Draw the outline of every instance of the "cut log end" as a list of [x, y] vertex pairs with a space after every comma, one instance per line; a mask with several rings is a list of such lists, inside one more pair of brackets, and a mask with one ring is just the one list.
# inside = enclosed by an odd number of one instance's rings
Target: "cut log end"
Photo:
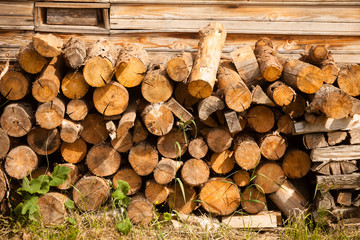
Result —
[[304, 177], [307, 174], [311, 167], [311, 161], [309, 156], [306, 152], [299, 150], [293, 150], [288, 152], [284, 158], [282, 165], [282, 168], [286, 176], [290, 178], [294, 178], [296, 179]]
[[264, 133], [270, 131], [273, 127], [275, 122], [274, 115], [274, 114], [270, 108], [263, 106], [256, 106], [252, 108], [251, 108], [247, 116], [248, 124], [251, 128], [257, 132], [262, 133]]
[[233, 152], [226, 150], [226, 151], [219, 153], [215, 153], [211, 156], [210, 163], [212, 169], [215, 173], [222, 174], [226, 174], [228, 173], [234, 168], [235, 164], [235, 159], [233, 155]]
[[285, 177], [284, 173], [282, 169], [278, 164], [274, 163], [264, 163], [259, 165], [257, 169], [257, 173], [256, 177], [254, 181], [255, 184], [257, 189], [263, 193], [267, 194], [272, 193], [278, 190], [281, 184], [285, 181]]
[[235, 171], [237, 172], [233, 175], [233, 179], [235, 183], [236, 183], [238, 187], [243, 187], [247, 186], [250, 182], [250, 176], [248, 172], [244, 170], [238, 170], [240, 171]]
[[206, 81], [204, 81], [200, 79], [196, 80], [194, 80], [189, 83], [188, 86], [188, 91], [190, 94], [192, 96], [199, 99], [202, 99], [210, 96], [213, 90], [213, 87]]
[[136, 173], [141, 176], [145, 176], [151, 174], [158, 163], [158, 154], [154, 147], [150, 144], [146, 142], [142, 142], [132, 147], [129, 153], [129, 157], [128, 158], [129, 162]]
[[18, 179], [22, 179], [28, 175], [34, 170], [37, 168], [38, 164], [38, 158], [36, 154], [30, 147], [22, 145], [12, 149], [8, 154], [5, 161], [5, 170], [8, 175], [14, 178]]
[[284, 154], [286, 150], [287, 146], [285, 139], [280, 136], [281, 135], [275, 134], [269, 134], [262, 138], [260, 145], [261, 154], [266, 158], [270, 160], [277, 160], [281, 158]]
[[114, 149], [109, 145], [111, 144], [99, 144], [101, 145], [96, 145], [91, 148], [87, 154], [86, 161], [86, 163], [90, 171], [94, 174], [98, 176], [109, 176], [113, 174], [119, 169], [121, 161], [121, 155]]
[[146, 73], [146, 67], [142, 61], [137, 58], [132, 58], [125, 62], [120, 62], [118, 66], [117, 64], [115, 75], [118, 82], [125, 87], [129, 88], [134, 87], [140, 85], [143, 80]]
[[[196, 208], [197, 204], [195, 200], [196, 200], [196, 191], [191, 187], [187, 185], [183, 185], [183, 191], [179, 183], [175, 182], [177, 183], [173, 184], [170, 188], [170, 192], [171, 191], [167, 200], [167, 202], [170, 208], [175, 210], [180, 213], [185, 214], [189, 214]], [[183, 194], [184, 191], [184, 196]]]
[[87, 146], [85, 141], [81, 138], [79, 138], [72, 143], [68, 143], [64, 142], [61, 144], [60, 151], [63, 158], [66, 162], [70, 163], [74, 163], [74, 164], [78, 163], [84, 159], [86, 155], [87, 151]]
[[113, 66], [111, 62], [108, 59], [100, 57], [101, 56], [97, 56], [91, 58], [87, 61], [83, 70], [84, 78], [85, 80], [90, 86], [95, 87], [102, 87], [109, 83], [110, 82], [113, 75]]
[[241, 195], [242, 197], [241, 205], [243, 209], [247, 212], [251, 214], [255, 214], [266, 209], [266, 202], [265, 195], [260, 191], [254, 187], [249, 187], [244, 190]]
[[210, 174], [210, 170], [208, 166], [204, 161], [197, 159], [191, 159], [186, 161], [181, 170], [181, 177], [184, 182], [188, 185], [191, 186], [198, 186], [205, 183], [209, 178]]
[[142, 179], [133, 169], [129, 168], [122, 168], [115, 174], [112, 181], [114, 186], [117, 187], [117, 181], [120, 180], [124, 181], [128, 183], [130, 187], [129, 192], [128, 191], [127, 195], [133, 195], [139, 191], [142, 185]]
[[49, 192], [39, 198], [36, 204], [39, 208], [40, 218], [39, 220], [46, 226], [53, 225], [58, 225], [63, 223], [64, 222], [67, 215], [66, 209], [64, 203], [70, 199], [66, 196], [62, 194], [55, 192]]

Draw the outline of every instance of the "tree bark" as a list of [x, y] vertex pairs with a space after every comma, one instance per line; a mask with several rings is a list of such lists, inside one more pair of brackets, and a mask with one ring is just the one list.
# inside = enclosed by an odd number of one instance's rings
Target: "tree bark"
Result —
[[136, 173], [141, 176], [145, 176], [151, 174], [155, 168], [158, 163], [158, 154], [154, 147], [150, 144], [146, 142], [141, 142], [131, 148], [128, 158], [129, 162]]
[[86, 163], [90, 171], [94, 174], [98, 176], [103, 176], [101, 177], [109, 176], [115, 173], [119, 169], [121, 161], [121, 155], [107, 143], [103, 144], [101, 144], [93, 146], [88, 152], [86, 158]]
[[85, 96], [89, 89], [89, 86], [87, 82], [86, 82], [82, 73], [77, 71], [72, 71], [67, 73], [65, 77], [62, 79], [61, 86], [62, 93], [68, 98], [71, 99], [80, 99]]
[[68, 143], [64, 142], [61, 144], [60, 150], [62, 157], [66, 162], [70, 163], [74, 163], [74, 164], [78, 163], [84, 159], [86, 155], [87, 151], [87, 146], [85, 141], [81, 138], [79, 138], [72, 143]]
[[192, 55], [191, 53], [182, 51], [182, 52], [173, 57], [170, 61], [168, 61], [166, 69], [168, 74], [171, 79], [177, 82], [186, 82], [191, 72], [193, 65], [193, 60]]
[[[8, 152], [10, 148], [10, 139], [8, 135], [6, 133], [1, 127], [0, 130], [0, 159], [4, 158]], [[1, 171], [0, 174], [1, 176]], [[1, 203], [1, 199], [0, 201]]]
[[37, 168], [38, 164], [38, 158], [36, 154], [30, 147], [23, 145], [11, 149], [5, 160], [5, 164], [4, 165], [6, 173], [11, 177], [18, 179], [22, 179], [27, 176], [34, 170]]
[[137, 193], [140, 189], [142, 185], [142, 179], [132, 168], [126, 167], [125, 168], [121, 168], [114, 176], [112, 181], [114, 186], [117, 187], [117, 181], [120, 180], [127, 182], [129, 184], [130, 188], [127, 194], [128, 195], [133, 195]]
[[247, 119], [249, 127], [255, 131], [259, 133], [264, 133], [270, 131], [273, 127], [275, 123], [274, 113], [273, 112], [270, 108], [263, 106], [255, 106], [250, 109], [247, 115]]
[[136, 114], [137, 106], [136, 102], [131, 102], [127, 107], [120, 120], [116, 131], [117, 136], [121, 136], [130, 130], [134, 125], [136, 118]]
[[254, 168], [259, 164], [261, 157], [261, 153], [260, 149], [258, 145], [253, 138], [249, 136], [244, 134], [245, 135], [239, 135], [235, 138], [234, 143], [234, 156], [237, 164], [242, 168], [246, 170], [249, 170]]
[[172, 97], [171, 97], [165, 104], [177, 118], [179, 118], [181, 122], [187, 123], [192, 120], [194, 120], [194, 118], [192, 114], [188, 111]]
[[27, 136], [27, 140], [28, 144], [37, 154], [42, 155], [49, 155], [53, 153], [58, 149], [59, 149], [61, 142], [60, 135], [58, 129], [54, 128], [55, 129], [45, 129], [40, 127], [36, 127], [31, 130]]
[[220, 97], [212, 96], [208, 96], [210, 97], [207, 97], [198, 102], [198, 115], [200, 119], [200, 120], [204, 121], [208, 119], [209, 116], [218, 110], [222, 110], [225, 106], [224, 102], [222, 101]]
[[149, 132], [154, 135], [158, 136], [162, 136], [168, 133], [169, 133], [173, 126], [174, 120], [173, 114], [171, 112], [165, 105], [160, 103], [155, 103], [157, 104], [151, 104], [147, 105], [141, 113], [142, 118], [145, 125]]
[[257, 189], [263, 193], [267, 194], [271, 193], [276, 192], [279, 188], [284, 182], [286, 178], [282, 169], [278, 164], [270, 162], [264, 162], [258, 166], [256, 170], [256, 174], [257, 174], [255, 178], [254, 183], [255, 184]]
[[55, 98], [54, 100], [50, 102], [42, 103], [37, 109], [35, 114], [36, 122], [43, 128], [48, 129], [52, 129], [57, 127], [60, 126], [64, 118], [65, 114], [65, 106], [63, 102], [58, 98]]
[[323, 72], [325, 78], [324, 79], [324, 83], [329, 84], [333, 84], [336, 80], [338, 77], [339, 72], [340, 70], [337, 66], [335, 62], [331, 52], [328, 52], [328, 56], [327, 57], [321, 64], [321, 69]]
[[13, 103], [6, 106], [3, 110], [0, 121], [2, 129], [11, 137], [21, 137], [26, 135], [31, 130], [34, 120], [34, 114], [32, 110], [30, 105], [23, 103]]
[[67, 43], [65, 45], [63, 51], [65, 62], [70, 68], [75, 69], [76, 69], [84, 65], [86, 57], [86, 47], [85, 42], [81, 39], [73, 37], [71, 37]]
[[97, 114], [88, 114], [86, 118], [80, 123], [83, 127], [83, 131], [81, 132], [81, 136], [87, 143], [94, 144], [98, 144], [105, 141], [108, 137], [108, 133], [106, 127], [106, 125], [104, 119], [101, 115]]
[[22, 69], [27, 72], [31, 74], [36, 74], [40, 72], [45, 66], [48, 62], [48, 60], [42, 56], [36, 51], [32, 42], [20, 48], [19, 52], [17, 56], [17, 59]]
[[214, 153], [211, 157], [210, 162], [211, 168], [215, 173], [220, 174], [226, 174], [230, 172], [234, 168], [235, 164], [235, 159], [232, 151], [226, 150], [220, 153]]
[[329, 54], [327, 47], [324, 45], [313, 45], [309, 46], [309, 45], [305, 47], [305, 52], [301, 54], [301, 58], [299, 60], [318, 66], [321, 66], [321, 64], [328, 56], [328, 52]]

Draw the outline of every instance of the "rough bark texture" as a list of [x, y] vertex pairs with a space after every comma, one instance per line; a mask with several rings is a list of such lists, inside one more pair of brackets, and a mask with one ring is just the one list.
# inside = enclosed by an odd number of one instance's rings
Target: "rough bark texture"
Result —
[[81, 39], [73, 37], [71, 37], [67, 43], [65, 45], [63, 51], [66, 64], [73, 69], [75, 69], [80, 67], [85, 64], [86, 54], [86, 47], [84, 41]]

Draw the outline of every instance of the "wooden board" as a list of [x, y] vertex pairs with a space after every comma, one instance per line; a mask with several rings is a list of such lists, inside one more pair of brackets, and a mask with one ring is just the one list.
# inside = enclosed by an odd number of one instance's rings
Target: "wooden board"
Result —
[[0, 2], [0, 29], [7, 29], [28, 30], [34, 30], [33, 6], [33, 2], [16, 2], [6, 1], [4, 2]]
[[356, 160], [360, 159], [360, 145], [341, 145], [337, 146], [334, 146], [321, 148], [313, 149], [310, 154], [310, 157], [313, 162], [319, 162], [331, 160], [334, 161], [355, 160]]
[[223, 217], [222, 219], [222, 223], [233, 228], [242, 228], [246, 229], [251, 228], [275, 228], [282, 225], [281, 214], [281, 212], [271, 211], [268, 212], [264, 211], [266, 212], [261, 212], [255, 215], [238, 215], [240, 214]]
[[353, 174], [340, 175], [336, 175], [324, 176], [320, 175], [316, 176], [316, 183], [320, 186], [323, 191], [327, 191], [329, 189], [360, 189], [360, 173], [351, 173]]

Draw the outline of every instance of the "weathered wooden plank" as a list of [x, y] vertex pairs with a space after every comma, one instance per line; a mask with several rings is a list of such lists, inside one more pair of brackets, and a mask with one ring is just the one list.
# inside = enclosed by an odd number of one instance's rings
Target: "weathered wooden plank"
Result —
[[109, 30], [102, 27], [94, 26], [79, 26], [63, 25], [59, 26], [55, 25], [40, 25], [36, 27], [35, 26], [35, 31], [42, 32], [62, 33], [84, 33], [103, 34], [108, 34]]
[[252, 228], [275, 228], [282, 225], [281, 217], [281, 213], [279, 212], [274, 211], [271, 211], [267, 212], [261, 212], [255, 215], [233, 215], [225, 217], [222, 218], [222, 223], [228, 226], [235, 228], [247, 228], [245, 229]]
[[320, 186], [322, 190], [335, 189], [360, 189], [360, 173], [351, 173], [353, 174], [340, 175], [336, 175], [324, 176], [320, 175], [316, 176], [316, 183]]
[[3, 2], [4, 1], [0, 2], [0, 16], [28, 16], [32, 17], [33, 15], [33, 9], [34, 5], [33, 2], [15, 2], [7, 1]]
[[[100, 2], [107, 3], [111, 1], [109, 0], [76, 0], [77, 3], [78, 2], [84, 2], [88, 3], [93, 2]], [[47, 2], [74, 2], [75, 0], [42, 0], [40, 1]]]
[[310, 157], [313, 162], [318, 162], [331, 160], [335, 161], [352, 160], [356, 160], [360, 159], [360, 145], [340, 145], [338, 146], [334, 146], [321, 148], [313, 149], [310, 154]]
[[97, 9], [92, 8], [88, 9], [84, 8], [80, 9], [58, 8], [49, 8], [47, 9], [46, 18], [46, 24], [53, 25], [77, 25], [90, 26], [94, 26], [98, 25], [97, 10]]
[[35, 7], [49, 8], [110, 8], [110, 3], [78, 3], [74, 2], [70, 3], [68, 2], [36, 2], [35, 5]]

